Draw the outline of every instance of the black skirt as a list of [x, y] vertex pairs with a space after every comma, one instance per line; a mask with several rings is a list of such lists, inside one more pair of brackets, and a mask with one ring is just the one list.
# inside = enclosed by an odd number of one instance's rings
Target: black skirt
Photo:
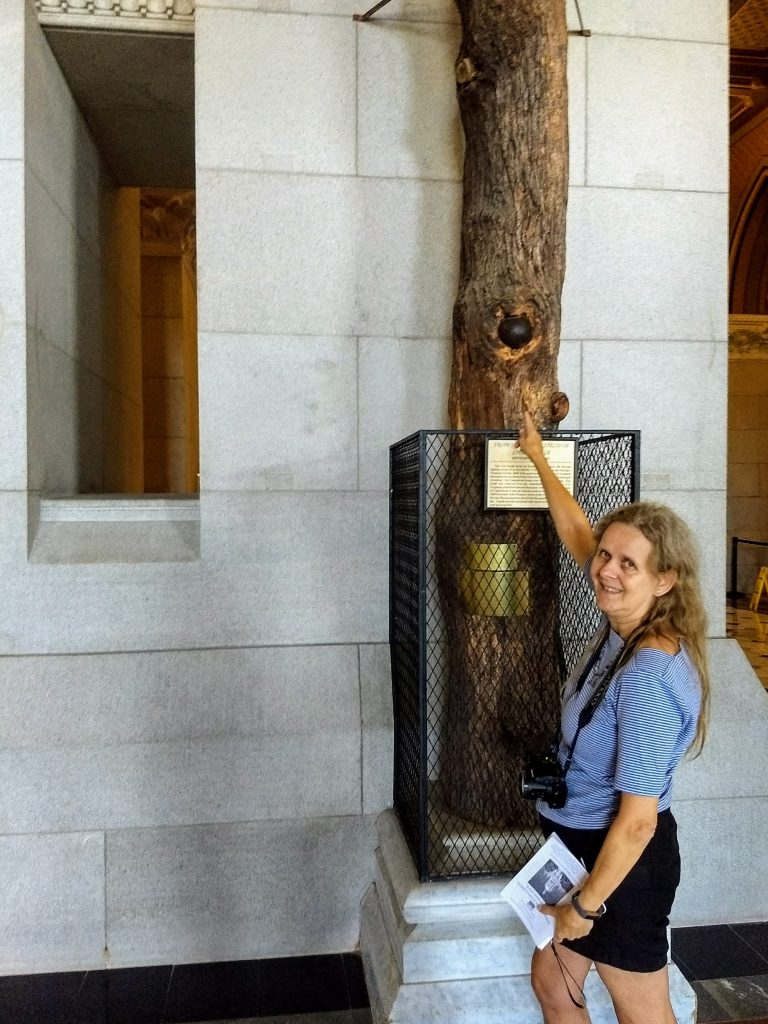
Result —
[[[607, 911], [594, 925], [588, 936], [577, 940], [566, 940], [563, 945], [596, 962], [631, 971], [646, 973], [662, 969], [668, 961], [667, 931], [669, 916], [680, 877], [680, 862], [676, 822], [670, 810], [659, 812], [656, 832], [639, 859], [623, 881], [606, 901]], [[573, 854], [591, 871], [609, 829], [586, 830], [569, 828], [556, 824], [541, 816], [541, 826], [545, 837], [555, 831]]]

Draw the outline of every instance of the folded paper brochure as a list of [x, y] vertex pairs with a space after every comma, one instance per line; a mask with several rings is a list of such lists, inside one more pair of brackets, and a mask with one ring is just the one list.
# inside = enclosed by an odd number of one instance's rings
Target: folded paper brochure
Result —
[[584, 864], [573, 855], [554, 832], [525, 865], [500, 892], [501, 897], [509, 903], [525, 925], [538, 948], [542, 949], [552, 940], [554, 933], [554, 920], [537, 909], [542, 904], [555, 905], [567, 901], [574, 890], [580, 888], [588, 874]]

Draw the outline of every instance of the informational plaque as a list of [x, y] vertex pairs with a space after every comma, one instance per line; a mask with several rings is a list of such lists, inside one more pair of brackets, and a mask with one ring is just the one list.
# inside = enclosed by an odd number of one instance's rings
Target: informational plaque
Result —
[[[487, 438], [486, 443], [485, 492], [484, 508], [489, 509], [513, 510], [518, 509], [547, 509], [547, 501], [536, 470], [530, 460], [516, 445], [516, 440], [508, 438]], [[550, 467], [571, 494], [575, 492], [576, 458], [576, 440], [542, 439], [543, 449]]]

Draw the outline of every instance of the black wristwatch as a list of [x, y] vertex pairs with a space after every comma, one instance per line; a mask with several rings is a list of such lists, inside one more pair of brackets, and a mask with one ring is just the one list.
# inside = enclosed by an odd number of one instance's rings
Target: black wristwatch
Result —
[[587, 911], [581, 904], [578, 898], [581, 890], [578, 890], [573, 893], [571, 900], [571, 904], [576, 912], [584, 919], [593, 921], [597, 920], [603, 916], [607, 909], [605, 903], [601, 904], [599, 908], [595, 911]]

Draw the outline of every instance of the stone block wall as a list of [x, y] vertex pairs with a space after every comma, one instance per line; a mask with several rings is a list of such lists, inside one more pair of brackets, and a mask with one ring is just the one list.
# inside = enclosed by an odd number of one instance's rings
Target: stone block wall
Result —
[[26, 428], [26, 344], [24, 204], [25, 180], [24, 123], [25, 59], [23, 40], [26, 9], [23, 4], [6, 4], [2, 9], [3, 31], [0, 35], [0, 65], [2, 72], [0, 97], [0, 216], [3, 226], [0, 236], [0, 486], [3, 492], [22, 491], [26, 488], [27, 433]]
[[[0, 565], [3, 587], [0, 729], [4, 785], [0, 808], [0, 972], [286, 955], [354, 948], [360, 898], [373, 873], [373, 818], [391, 799], [391, 723], [387, 649], [387, 449], [417, 427], [443, 427], [450, 365], [450, 323], [457, 274], [461, 181], [461, 138], [453, 98], [453, 66], [459, 31], [451, 0], [395, 0], [370, 24], [352, 22], [358, 0], [208, 0], [196, 9], [196, 67], [201, 495], [199, 557], [182, 562], [101, 559], [88, 564], [28, 558], [29, 512], [25, 463], [28, 369], [32, 389], [36, 336], [25, 314], [35, 271], [24, 266], [24, 190], [33, 162], [20, 134], [24, 123], [43, 140], [39, 116], [25, 98], [23, 71], [44, 42], [20, 0], [3, 0], [2, 74], [9, 78], [0, 113], [0, 303], [7, 406], [0, 406]], [[725, 517], [726, 213], [726, 5], [723, 0], [581, 0], [590, 37], [570, 41], [571, 183], [560, 383], [573, 402], [567, 426], [642, 429], [643, 492], [673, 504], [693, 522], [707, 554], [707, 594], [715, 636], [722, 632]]]

